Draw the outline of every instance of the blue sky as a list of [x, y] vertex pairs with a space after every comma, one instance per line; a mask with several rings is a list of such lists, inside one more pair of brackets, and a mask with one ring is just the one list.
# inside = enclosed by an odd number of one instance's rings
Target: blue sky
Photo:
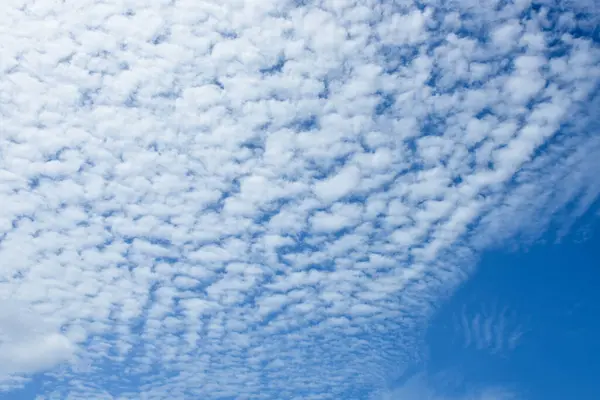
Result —
[[[596, 339], [600, 333], [600, 324], [595, 316], [600, 312], [600, 299], [596, 286], [600, 273], [597, 267], [600, 254], [600, 227], [597, 214], [590, 213], [582, 218], [569, 234], [556, 243], [556, 239], [549, 231], [537, 243], [517, 251], [496, 251], [484, 255], [474, 276], [458, 290], [451, 300], [444, 304], [431, 322], [426, 340], [430, 356], [424, 367], [438, 380], [451, 370], [458, 379], [449, 387], [459, 391], [468, 386], [502, 382], [522, 394], [522, 398], [546, 400], [571, 398], [594, 399], [600, 397], [600, 387], [597, 383], [600, 365], [597, 355], [600, 349]], [[510, 337], [517, 338], [510, 344]]]
[[0, 399], [254, 399], [479, 400], [594, 399], [599, 395], [593, 380], [600, 368], [593, 356], [599, 329], [592, 316], [597, 315], [598, 212], [600, 159], [600, 41], [595, 1], [361, 1], [207, 0], [36, 2], [11, 1], [0, 17], [0, 116]]

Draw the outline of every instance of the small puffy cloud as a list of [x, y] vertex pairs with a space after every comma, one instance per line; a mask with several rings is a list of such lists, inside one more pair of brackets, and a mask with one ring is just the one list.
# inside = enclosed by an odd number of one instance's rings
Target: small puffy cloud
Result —
[[359, 186], [361, 176], [360, 171], [356, 166], [351, 165], [341, 169], [341, 170], [332, 176], [316, 182], [314, 188], [315, 195], [321, 200], [328, 203], [337, 200], [346, 196], [358, 188]]

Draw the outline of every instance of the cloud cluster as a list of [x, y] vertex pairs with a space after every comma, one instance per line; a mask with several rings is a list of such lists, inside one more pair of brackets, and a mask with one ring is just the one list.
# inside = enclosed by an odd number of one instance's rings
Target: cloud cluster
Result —
[[[600, 186], [596, 178], [600, 149], [594, 116], [586, 114], [595, 98], [600, 54], [597, 44], [586, 35], [591, 17], [562, 4], [531, 5], [528, 1], [449, 2], [301, 1], [124, 0], [26, 3], [10, 0], [0, 19], [3, 48], [0, 63], [0, 261], [0, 298], [16, 300], [49, 326], [31, 340], [14, 332], [9, 347], [18, 361], [1, 371], [16, 386], [31, 373], [48, 370], [42, 399], [152, 399], [177, 398], [296, 399], [360, 398], [386, 381], [390, 365], [416, 358], [415, 335], [438, 298], [467, 276], [470, 253], [525, 230], [539, 230], [556, 211], [577, 203], [583, 211], [598, 197]], [[17, 312], [0, 317], [3, 332], [21, 318]]]

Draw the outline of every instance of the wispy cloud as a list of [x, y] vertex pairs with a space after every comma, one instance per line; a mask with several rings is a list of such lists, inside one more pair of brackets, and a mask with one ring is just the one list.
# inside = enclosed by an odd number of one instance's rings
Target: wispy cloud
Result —
[[[585, 210], [600, 191], [597, 176], [600, 145], [591, 106], [600, 74], [598, 45], [586, 37], [590, 15], [569, 12], [571, 5], [533, 7], [527, 2], [426, 3], [274, 1], [96, 1], [24, 3], [10, 0], [0, 16], [2, 55], [0, 62], [0, 298], [17, 302], [35, 317], [26, 323], [46, 326], [29, 339], [13, 330], [0, 340], [18, 362], [2, 365], [6, 386], [20, 385], [31, 373], [48, 370], [46, 398], [185, 398], [290, 399], [361, 398], [357, 391], [379, 386], [392, 362], [413, 358], [415, 334], [439, 298], [467, 276], [470, 254], [518, 234], [541, 231], [555, 212], [576, 203]], [[23, 318], [18, 310], [0, 317], [3, 333]], [[477, 331], [485, 338], [485, 320]]]
[[440, 388], [425, 375], [419, 374], [409, 379], [403, 384], [398, 387], [375, 394], [372, 398], [374, 400], [517, 400], [521, 398], [518, 394], [508, 388], [490, 386], [484, 387], [474, 387], [459, 391]]
[[473, 312], [463, 307], [462, 312], [454, 317], [455, 334], [462, 339], [465, 348], [472, 348], [489, 352], [490, 354], [503, 355], [515, 349], [519, 344], [527, 329], [516, 315], [516, 313], [512, 312], [506, 307], [500, 308], [495, 304], [490, 307], [486, 307], [482, 305], [480, 310]]

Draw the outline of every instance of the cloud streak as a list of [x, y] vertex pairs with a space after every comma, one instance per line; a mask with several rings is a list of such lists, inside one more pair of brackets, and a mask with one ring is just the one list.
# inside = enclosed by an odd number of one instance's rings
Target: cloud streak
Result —
[[462, 340], [465, 348], [473, 348], [477, 350], [490, 352], [490, 354], [503, 355], [515, 349], [528, 329], [520, 323], [513, 312], [505, 308], [500, 309], [495, 305], [490, 308], [483, 306], [481, 310], [474, 313], [467, 310], [463, 307], [461, 315], [454, 315], [454, 324], [455, 332]]
[[457, 394], [455, 393], [449, 394], [439, 388], [424, 375], [417, 375], [412, 377], [399, 387], [376, 395], [372, 398], [378, 400], [519, 400], [521, 397], [512, 391], [505, 388], [489, 386], [490, 387], [471, 388], [461, 391]]
[[[417, 358], [416, 334], [439, 298], [468, 276], [471, 253], [524, 232], [539, 232], [556, 212], [576, 203], [585, 211], [600, 192], [595, 174], [600, 147], [593, 115], [586, 114], [598, 82], [600, 53], [595, 42], [585, 36], [585, 17], [549, 4], [544, 8], [517, 1], [472, 8], [468, 2], [394, 5], [376, 2], [201, 2], [180, 0], [146, 3], [131, 1], [23, 4], [13, 0], [0, 20], [4, 47], [1, 66], [0, 211], [0, 297], [16, 300], [52, 326], [39, 343], [73, 349], [73, 360], [47, 358], [28, 344], [27, 367], [4, 372], [16, 386], [30, 373], [51, 367], [47, 398], [184, 398], [293, 399], [360, 398], [386, 381], [390, 365]], [[19, 316], [12, 314], [0, 320], [0, 327], [10, 326]], [[527, 217], [539, 212], [539, 223]]]

